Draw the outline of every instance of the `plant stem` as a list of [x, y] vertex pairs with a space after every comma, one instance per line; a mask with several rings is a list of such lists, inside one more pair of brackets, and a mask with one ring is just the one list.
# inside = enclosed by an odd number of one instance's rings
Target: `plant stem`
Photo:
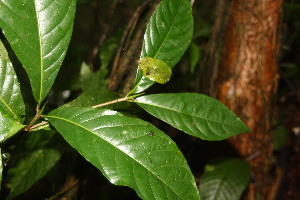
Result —
[[50, 124], [46, 121], [43, 121], [30, 127], [29, 131], [33, 131], [32, 130], [47, 124]]
[[141, 94], [136, 94], [128, 97], [128, 96], [121, 98], [117, 99], [107, 102], [92, 106], [92, 108], [97, 108], [113, 104], [120, 102], [131, 100], [132, 100], [136, 97], [140, 96], [141, 95], [145, 93], [139, 93]]
[[109, 105], [120, 102], [129, 100], [132, 99], [128, 97], [125, 97], [117, 99], [107, 102], [92, 106], [92, 108], [97, 108]]
[[40, 117], [40, 109], [38, 104], [36, 108], [36, 113], [34, 117], [29, 124], [25, 127], [25, 131], [29, 131], [30, 129], [33, 125]]

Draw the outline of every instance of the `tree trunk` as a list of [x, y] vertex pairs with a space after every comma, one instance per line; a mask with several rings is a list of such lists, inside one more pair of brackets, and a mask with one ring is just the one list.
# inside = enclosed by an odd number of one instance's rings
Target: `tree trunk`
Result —
[[274, 99], [277, 89], [277, 84], [278, 80], [276, 54], [278, 45], [278, 31], [280, 12], [283, 0], [241, 0], [237, 1], [233, 0], [230, 6], [228, 19], [226, 27], [223, 51], [214, 95], [236, 113], [248, 126], [253, 131], [250, 133], [244, 133], [230, 139], [231, 144], [234, 146], [241, 156], [247, 157], [252, 168], [253, 176], [253, 183], [251, 183], [247, 195], [249, 200], [256, 199], [259, 195], [260, 199], [272, 199], [268, 194], [271, 181], [269, 174], [272, 149], [271, 146], [271, 130]]

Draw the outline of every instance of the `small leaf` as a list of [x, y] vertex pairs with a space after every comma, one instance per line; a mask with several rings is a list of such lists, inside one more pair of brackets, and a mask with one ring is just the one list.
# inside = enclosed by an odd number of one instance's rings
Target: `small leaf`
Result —
[[[149, 57], [157, 59], [166, 62], [171, 68], [175, 66], [181, 58], [184, 53], [188, 47], [193, 35], [193, 19], [191, 5], [189, 0], [163, 0], [157, 7], [152, 15], [144, 36], [144, 43], [141, 55], [141, 57]], [[155, 82], [148, 79], [138, 70], [137, 76], [135, 82], [135, 87], [131, 93], [138, 93], [143, 91], [155, 83]]]
[[2, 142], [9, 138], [15, 134], [22, 129], [26, 125], [23, 125], [18, 121], [13, 118], [1, 107], [0, 108], [0, 142]]
[[170, 77], [171, 77], [172, 71], [170, 67], [168, 64], [160, 60], [148, 57], [144, 57], [138, 62], [139, 64], [138, 69], [142, 71], [144, 76], [148, 78], [153, 81], [157, 82], [161, 84], [164, 84], [169, 81]]
[[11, 190], [9, 195], [7, 199], [12, 199], [27, 190], [38, 180], [45, 176], [46, 174], [60, 158], [61, 155], [59, 151], [54, 149], [48, 149], [40, 149], [33, 151], [29, 153], [25, 153], [25, 155], [20, 155], [18, 158], [13, 160], [16, 161], [11, 164], [12, 167], [8, 169], [7, 181], [7, 185]]
[[50, 122], [62, 135], [66, 140], [71, 145], [90, 162], [100, 170], [108, 180], [117, 185], [129, 186], [135, 190], [142, 199], [170, 199], [174, 200], [178, 199], [187, 200], [199, 199], [199, 195], [195, 183], [194, 178], [190, 170], [184, 157], [173, 141], [165, 134], [150, 124], [138, 119], [126, 117], [115, 111], [76, 107], [78, 108], [59, 108], [49, 113], [47, 117]]
[[21, 94], [19, 83], [16, 74], [12, 65], [12, 64], [9, 59], [5, 48], [1, 41], [0, 42], [0, 96], [0, 106], [8, 114], [13, 118], [19, 122], [23, 122], [23, 118], [22, 120], [20, 116], [25, 114], [25, 107]]
[[230, 159], [226, 160], [221, 160], [215, 161], [210, 163], [205, 166], [205, 170], [200, 180], [200, 187], [199, 187], [202, 200], [239, 200], [242, 194], [246, 187], [250, 177], [250, 167], [248, 163], [242, 160], [236, 159]]
[[17, 56], [23, 65], [28, 74], [35, 99], [39, 105], [47, 94], [51, 87], [55, 79], [66, 52], [71, 37], [76, 1], [74, 0], [22, 0], [14, 1], [0, 0], [0, 27], [2, 28], [3, 32]]
[[205, 140], [221, 140], [242, 132], [250, 131], [247, 127], [236, 115], [220, 102], [210, 97], [204, 95], [193, 93], [170, 93], [168, 94], [158, 94], [142, 96], [137, 98], [136, 99], [137, 104], [154, 116], [187, 133]]

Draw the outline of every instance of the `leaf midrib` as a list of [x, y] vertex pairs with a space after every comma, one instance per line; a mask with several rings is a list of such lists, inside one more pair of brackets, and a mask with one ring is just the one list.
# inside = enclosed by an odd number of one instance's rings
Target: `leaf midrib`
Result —
[[40, 22], [38, 13], [37, 9], [36, 0], [34, 0], [34, 5], [36, 17], [37, 23], [38, 35], [39, 39], [39, 43], [40, 51], [39, 50], [40, 56], [40, 87], [38, 103], [39, 105], [41, 104], [42, 96], [43, 87], [44, 65], [43, 58], [42, 54], [43, 56], [42, 45], [42, 39], [40, 27]]
[[180, 2], [177, 8], [176, 13], [174, 16], [173, 20], [169, 29], [164, 39], [159, 48], [154, 56], [154, 58], [156, 58], [158, 54], [160, 51], [160, 50], [165, 42], [167, 37], [168, 37], [169, 34], [171, 29], [172, 29], [173, 26], [179, 10], [180, 8], [180, 6], [183, 0], [180, 0]]
[[153, 107], [157, 107], [163, 109], [172, 111], [176, 113], [182, 114], [190, 116], [201, 119], [202, 120], [204, 120], [217, 123], [223, 125], [227, 125], [233, 127], [231, 128], [236, 128], [235, 126], [231, 124], [223, 123], [213, 120], [202, 117], [195, 115], [184, 112], [183, 112], [169, 108], [160, 106], [161, 105], [146, 103], [147, 102], [136, 101], [134, 102], [138, 103], [151, 106]]
[[12, 113], [14, 119], [15, 119], [19, 122], [21, 122], [17, 116], [13, 111], [10, 106], [6, 103], [2, 97], [0, 95], [0, 99], [6, 107], [10, 112], [11, 113]]
[[225, 170], [222, 171], [224, 172], [220, 174], [223, 174], [220, 176], [222, 177], [218, 179], [221, 181], [219, 181], [217, 189], [215, 192], [214, 198], [215, 200], [217, 196], [218, 197], [221, 190], [220, 190], [222, 186], [223, 188], [225, 177], [227, 176], [228, 172], [232, 172], [231, 171], [232, 166], [235, 166], [235, 163], [233, 162], [231, 163], [229, 163], [231, 164], [227, 166]]
[[[67, 119], [56, 116], [47, 116], [47, 118], [53, 118], [68, 122], [75, 125], [76, 126], [77, 126], [93, 134], [100, 138], [104, 141], [105, 141], [115, 148], [117, 149], [124, 154], [130, 158], [143, 167], [148, 170], [151, 174], [162, 182], [172, 191], [181, 199], [181, 196], [175, 191], [159, 177], [155, 176], [155, 174], [148, 168], [141, 163], [139, 162], [135, 159], [131, 157], [120, 149], [118, 148], [114, 145], [108, 141], [98, 135], [92, 131], [85, 127], [77, 123]], [[125, 126], [127, 125], [126, 123]]]
[[[169, 29], [165, 37], [164, 38], [164, 39], [157, 51], [153, 58], [156, 58], [158, 54], [160, 51], [160, 50], [165, 42], [167, 37], [168, 37], [169, 34], [171, 29], [172, 29], [173, 25], [174, 25], [175, 19], [178, 13], [180, 5], [181, 5], [182, 1], [183, 0], [180, 0], [180, 2], [175, 14], [173, 20]], [[135, 91], [139, 86], [142, 80], [142, 77], [144, 76], [142, 76], [136, 85], [132, 90], [133, 91]], [[171, 68], [173, 67], [175, 66], [171, 66]], [[153, 84], [155, 83], [153, 80]]]

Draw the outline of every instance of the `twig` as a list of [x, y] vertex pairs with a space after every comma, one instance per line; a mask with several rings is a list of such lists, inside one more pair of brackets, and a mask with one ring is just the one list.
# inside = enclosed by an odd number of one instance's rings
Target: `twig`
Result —
[[30, 127], [29, 130], [30, 131], [38, 127], [42, 126], [46, 124], [48, 124], [48, 122], [47, 121], [43, 121]]
[[57, 197], [59, 197], [66, 193], [73, 188], [79, 184], [79, 180], [77, 179], [75, 180], [74, 180], [66, 187], [53, 196], [47, 199], [48, 200], [54, 200], [59, 198]]
[[30, 129], [33, 125], [40, 117], [40, 109], [38, 104], [36, 108], [36, 113], [34, 117], [29, 124], [25, 127], [25, 131], [29, 131]]
[[113, 104], [120, 102], [127, 101], [133, 101], [135, 98], [140, 96], [144, 94], [144, 92], [136, 94], [129, 96], [128, 96], [121, 98], [117, 99], [107, 102], [92, 106], [92, 108], [97, 108]]
[[134, 99], [131, 97], [125, 97], [117, 99], [107, 102], [92, 106], [92, 108], [97, 108], [109, 105], [116, 103], [125, 101]]

